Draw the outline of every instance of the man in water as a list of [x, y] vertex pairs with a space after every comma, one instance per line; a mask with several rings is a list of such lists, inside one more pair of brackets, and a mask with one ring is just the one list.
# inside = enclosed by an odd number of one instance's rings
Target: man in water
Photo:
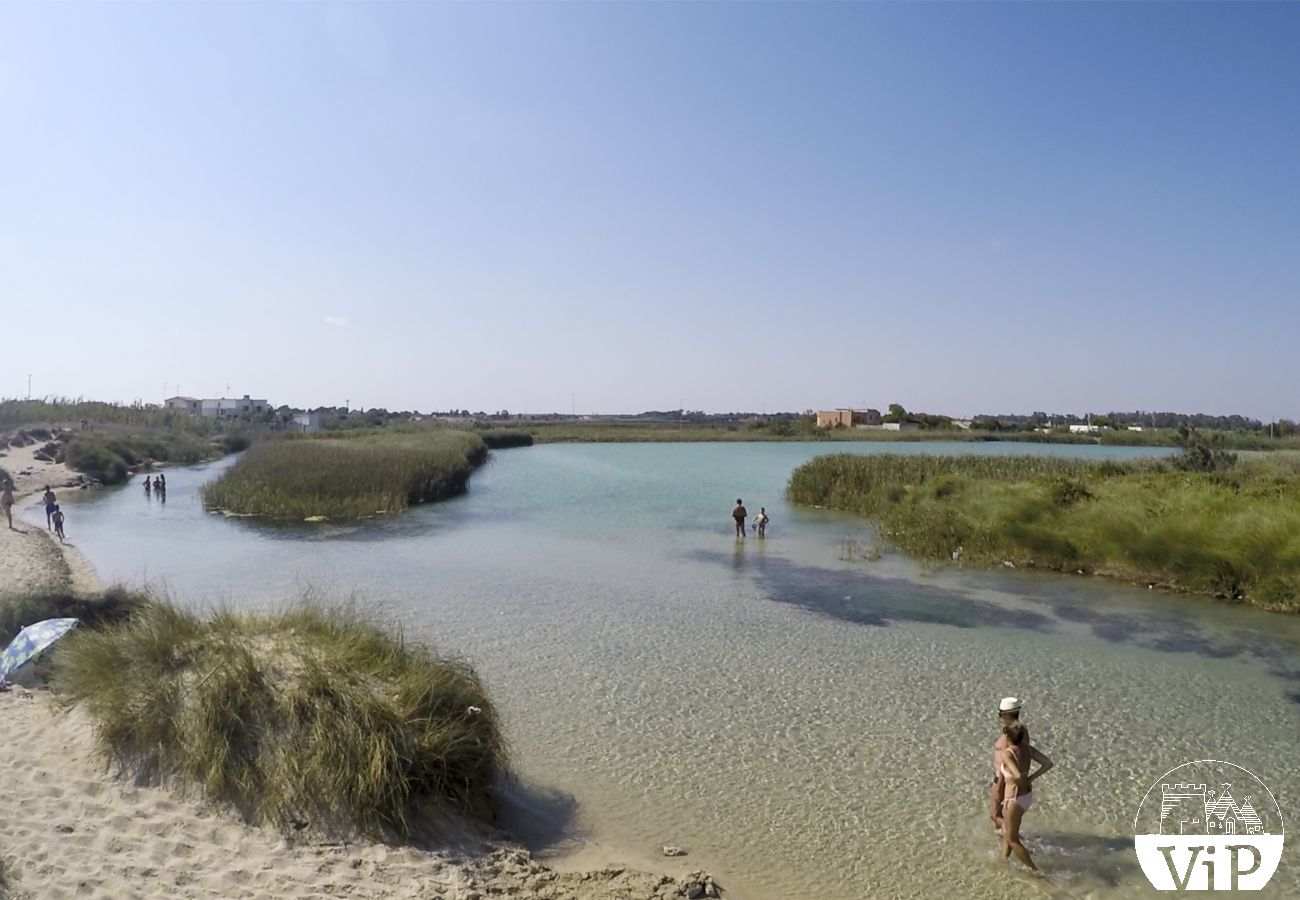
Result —
[[[994, 780], [990, 790], [988, 801], [989, 814], [995, 830], [1000, 832], [1003, 826], [1002, 813], [1005, 783], [997, 762], [997, 754], [1008, 746], [1008, 739], [1005, 734], [1000, 733], [994, 745]], [[1019, 721], [1022, 704], [1017, 697], [1003, 697], [998, 706], [998, 717], [1001, 729]]]
[[745, 535], [747, 518], [747, 511], [743, 505], [743, 501], [738, 498], [735, 506], [732, 511], [733, 520], [735, 525], [736, 537], [744, 539]]

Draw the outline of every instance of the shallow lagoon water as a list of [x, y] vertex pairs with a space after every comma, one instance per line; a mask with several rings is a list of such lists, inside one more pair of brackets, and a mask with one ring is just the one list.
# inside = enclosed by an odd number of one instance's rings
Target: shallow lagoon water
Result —
[[[275, 526], [203, 513], [196, 488], [229, 462], [168, 472], [168, 501], [146, 500], [138, 484], [70, 497], [68, 534], [107, 580], [165, 585], [183, 603], [260, 606], [313, 589], [374, 604], [409, 630], [475, 663], [502, 707], [520, 771], [530, 783], [577, 804], [575, 828], [605, 845], [651, 854], [661, 843], [679, 844], [744, 899], [794, 898], [1063, 896], [1109, 898], [1153, 896], [1132, 852], [1132, 820], [1151, 781], [1182, 762], [1211, 756], [1249, 768], [1271, 788], [1289, 821], [1300, 793], [1300, 624], [1292, 618], [1086, 579], [1007, 571], [931, 570], [894, 555], [869, 559], [870, 528], [851, 516], [787, 506], [780, 494], [797, 464], [824, 452], [1049, 453], [1127, 457], [1148, 451], [1086, 445], [767, 444], [549, 445], [497, 452], [460, 499], [357, 525]], [[996, 725], [991, 709], [1003, 694], [1022, 695], [1034, 739], [1059, 765], [1039, 783], [1025, 829], [1031, 851], [1056, 884], [1049, 888], [1008, 873], [997, 861], [982, 807]], [[728, 510], [739, 495], [753, 514], [764, 505], [773, 519], [766, 541], [733, 539]], [[1264, 896], [1300, 897], [1300, 848], [1292, 847]]]

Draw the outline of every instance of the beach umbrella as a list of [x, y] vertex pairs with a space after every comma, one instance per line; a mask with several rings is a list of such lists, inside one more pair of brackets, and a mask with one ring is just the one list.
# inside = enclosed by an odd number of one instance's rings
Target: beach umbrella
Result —
[[45, 650], [78, 624], [78, 618], [55, 618], [41, 621], [25, 627], [11, 642], [0, 657], [0, 682], [12, 672]]

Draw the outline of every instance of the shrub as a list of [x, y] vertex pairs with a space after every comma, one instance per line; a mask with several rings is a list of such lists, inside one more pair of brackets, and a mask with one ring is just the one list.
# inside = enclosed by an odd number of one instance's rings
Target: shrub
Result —
[[121, 456], [99, 438], [88, 434], [79, 434], [66, 444], [63, 449], [65, 462], [71, 468], [89, 475], [106, 484], [116, 484], [125, 480], [128, 473], [128, 464]]
[[219, 440], [220, 445], [225, 452], [230, 453], [240, 452], [247, 449], [250, 445], [251, 441], [250, 437], [244, 432], [240, 431], [235, 431], [223, 435]]
[[91, 714], [101, 751], [125, 773], [149, 781], [171, 780], [199, 786], [209, 798], [235, 805], [250, 822], [266, 822], [290, 834], [309, 825], [323, 834], [361, 833], [382, 838], [402, 837], [444, 823], [448, 814], [488, 823], [495, 817], [498, 785], [507, 768], [506, 748], [495, 710], [474, 671], [464, 663], [440, 657], [427, 648], [384, 631], [347, 608], [325, 609], [305, 602], [273, 615], [220, 612], [204, 620], [166, 603], [152, 602], [141, 608], [129, 621], [101, 632], [73, 632], [58, 657], [55, 684], [67, 703], [82, 705]]
[[1231, 468], [1237, 464], [1237, 456], [1225, 449], [1224, 437], [1222, 433], [1204, 434], [1196, 429], [1184, 425], [1179, 428], [1175, 443], [1182, 449], [1182, 453], [1175, 461], [1176, 466], [1186, 471], [1203, 472], [1223, 471]]
[[485, 445], [490, 449], [502, 449], [527, 446], [531, 446], [534, 442], [533, 435], [527, 431], [507, 430], [485, 430], [479, 433]]

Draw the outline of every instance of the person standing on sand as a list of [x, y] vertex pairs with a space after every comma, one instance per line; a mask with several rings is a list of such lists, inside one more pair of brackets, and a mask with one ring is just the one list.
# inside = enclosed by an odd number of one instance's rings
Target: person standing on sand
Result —
[[765, 510], [765, 507], [760, 507], [760, 513], [755, 517], [755, 521], [757, 536], [761, 538], [765, 538], [765, 532], [767, 525], [770, 520]]
[[65, 538], [64, 531], [64, 515], [59, 507], [56, 503], [52, 516], [54, 530], [62, 544]]
[[53, 513], [56, 508], [56, 495], [46, 484], [43, 499], [47, 516], [47, 530], [53, 530], [52, 517]]
[[12, 480], [6, 479], [4, 483], [2, 492], [0, 492], [0, 506], [2, 506], [7, 520], [8, 528], [13, 531], [12, 518], [12, 507], [15, 501], [14, 498]]
[[[1020, 839], [1020, 828], [1023, 817], [1030, 807], [1033, 799], [1032, 783], [1055, 766], [1051, 759], [1030, 745], [1027, 729], [1017, 721], [1003, 728], [1008, 745], [998, 753], [998, 766], [1006, 787], [1003, 799], [1003, 857], [1008, 858], [1013, 854], [1035, 875], [1042, 876]], [[1038, 762], [1039, 770], [1030, 773], [1031, 764]]]
[[736, 536], [742, 540], [745, 536], [747, 516], [747, 511], [743, 505], [743, 501], [738, 498], [735, 506], [732, 511], [732, 515], [735, 526]]

